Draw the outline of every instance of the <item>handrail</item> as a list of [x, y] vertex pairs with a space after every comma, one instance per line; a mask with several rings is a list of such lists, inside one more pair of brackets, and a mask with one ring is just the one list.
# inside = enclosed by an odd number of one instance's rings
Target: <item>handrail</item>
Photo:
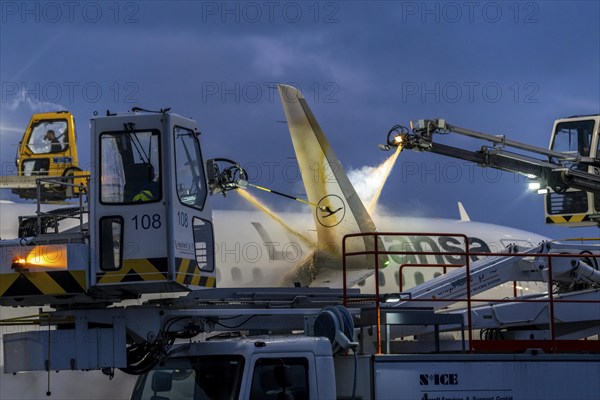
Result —
[[402, 270], [405, 268], [417, 267], [424, 268], [443, 268], [443, 274], [446, 274], [446, 268], [450, 267], [453, 268], [459, 268], [465, 266], [465, 264], [440, 264], [442, 263], [434, 264], [412, 263], [406, 263], [399, 266], [399, 291], [402, 292], [403, 290]]
[[[554, 307], [554, 303], [600, 303], [596, 300], [555, 299], [553, 291], [554, 279], [553, 280], [552, 258], [599, 258], [600, 254], [525, 253], [469, 252], [468, 238], [465, 234], [409, 232], [405, 233], [385, 232], [370, 232], [366, 233], [347, 234], [342, 241], [343, 286], [344, 306], [350, 301], [347, 295], [347, 257], [358, 255], [375, 255], [375, 296], [377, 319], [377, 353], [381, 355], [381, 297], [379, 289], [379, 255], [453, 255], [465, 257], [466, 298], [460, 299], [409, 299], [414, 302], [467, 302], [467, 320], [469, 344], [469, 351], [474, 352], [473, 342], [472, 302], [490, 302], [501, 303], [518, 302], [522, 303], [531, 302], [549, 303], [549, 318], [551, 353], [559, 350], [556, 337]], [[548, 271], [548, 299], [506, 299], [472, 298], [470, 280], [470, 257], [543, 257], [548, 259], [547, 267]], [[456, 252], [424, 251], [379, 251], [378, 244], [380, 236], [453, 236], [463, 238], [465, 246], [465, 251], [460, 253]], [[373, 237], [374, 243], [373, 250], [369, 250], [354, 252], [347, 252], [346, 239], [355, 237]], [[448, 264], [429, 264], [421, 265], [413, 263], [401, 264], [399, 271], [404, 267], [415, 266], [438, 267], [458, 267], [458, 265]], [[516, 282], [513, 281], [515, 295], [516, 297]], [[402, 294], [402, 279], [400, 278], [400, 290]], [[365, 297], [360, 299], [365, 302]]]
[[[80, 194], [78, 197], [79, 201], [79, 217], [78, 215], [80, 232], [83, 232], [83, 216], [86, 212], [84, 206], [83, 194], [87, 192], [87, 188], [91, 174], [83, 174], [79, 175], [47, 176], [36, 178], [36, 200], [37, 206], [36, 210], [37, 222], [37, 234], [42, 233], [42, 216], [51, 214], [41, 212], [42, 194], [42, 183], [46, 182], [56, 185], [64, 186], [66, 191], [67, 188], [78, 189]], [[87, 183], [85, 184], [79, 184], [75, 183], [75, 179], [85, 179]], [[61, 216], [55, 214], [53, 216]]]
[[[381, 318], [379, 284], [379, 256], [390, 254], [417, 254], [413, 252], [378, 251], [379, 238], [382, 236], [398, 236], [398, 232], [366, 232], [364, 233], [357, 233], [345, 235], [342, 240], [343, 286], [344, 306], [347, 306], [347, 267], [346, 260], [348, 256], [359, 255], [375, 255], [375, 289], [376, 293], [377, 335], [377, 353], [381, 355], [381, 331], [380, 326]], [[465, 264], [467, 276], [470, 276], [470, 257], [468, 237], [464, 234], [459, 233], [419, 232], [404, 232], [400, 235], [409, 236], [445, 236], [462, 238], [465, 248], [464, 252], [454, 254], [452, 253], [428, 252], [422, 253], [441, 254], [448, 254], [465, 256]], [[346, 242], [349, 238], [356, 237], [367, 237], [372, 235], [374, 242], [373, 251], [356, 252], [346, 253]], [[467, 301], [468, 317], [468, 324], [470, 327], [472, 323], [471, 308], [471, 302], [469, 298]], [[472, 331], [470, 328], [468, 334], [469, 343], [472, 343]], [[467, 293], [470, 293], [470, 280], [467, 278]]]

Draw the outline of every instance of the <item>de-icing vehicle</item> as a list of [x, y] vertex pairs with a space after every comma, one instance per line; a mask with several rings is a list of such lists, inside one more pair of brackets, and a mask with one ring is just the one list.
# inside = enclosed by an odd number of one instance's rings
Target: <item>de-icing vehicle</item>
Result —
[[[509, 139], [502, 135], [492, 135], [453, 125], [443, 119], [425, 120], [418, 120], [416, 124], [410, 124], [410, 129], [401, 125], [396, 125], [388, 132], [387, 144], [380, 145], [380, 149], [387, 150], [391, 148], [408, 149], [420, 152], [430, 152], [471, 162], [486, 167], [523, 174], [529, 178], [531, 186], [539, 189], [539, 193], [545, 195], [545, 211], [546, 223], [570, 226], [595, 226], [600, 219], [600, 114], [563, 118], [555, 120], [548, 149], [538, 147]], [[490, 143], [475, 151], [438, 142], [435, 136], [458, 134]]]
[[[15, 244], [2, 247], [2, 289], [0, 293], [0, 305], [31, 305], [105, 301], [112, 302], [135, 297], [142, 293], [174, 292], [215, 286], [215, 268], [212, 248], [213, 229], [198, 130], [194, 121], [163, 110], [155, 113], [137, 112], [96, 117], [91, 120], [93, 169], [87, 190], [89, 207], [62, 208], [48, 214], [40, 213], [21, 222], [21, 238]], [[65, 218], [78, 218], [81, 223], [72, 230], [57, 232], [58, 221]], [[86, 215], [89, 223], [84, 223]]]
[[43, 200], [63, 200], [69, 197], [76, 197], [79, 193], [60, 183], [66, 180], [60, 178], [83, 174], [78, 164], [77, 139], [73, 114], [67, 111], [59, 111], [33, 114], [21, 140], [18, 145], [15, 163], [16, 167], [16, 174], [0, 177], [0, 188], [11, 188], [14, 193], [25, 199], [36, 199], [38, 195], [36, 178], [47, 177], [55, 179], [41, 181], [44, 188], [39, 194]]
[[[86, 205], [58, 212], [42, 213], [22, 220], [20, 239], [0, 241], [0, 306], [44, 306], [53, 310], [5, 322], [16, 324], [38, 324], [42, 329], [4, 334], [4, 372], [100, 370], [111, 376], [118, 369], [139, 376], [131, 397], [136, 400], [197, 399], [464, 399], [596, 399], [600, 393], [600, 370], [600, 343], [597, 339], [600, 323], [600, 274], [595, 261], [599, 251], [592, 246], [546, 243], [522, 253], [515, 245], [502, 254], [475, 254], [466, 236], [444, 233], [455, 244], [448, 253], [456, 262], [444, 266], [454, 271], [392, 296], [362, 294], [356, 289], [307, 287], [271, 288], [215, 288], [214, 242], [209, 193], [225, 192], [243, 184], [246, 176], [228, 168], [221, 170], [212, 163], [206, 172], [196, 122], [165, 110], [151, 112], [135, 109], [131, 113], [96, 116], [91, 121], [92, 157]], [[328, 273], [346, 278], [360, 266], [376, 276], [388, 255], [410, 256], [405, 249], [389, 251], [379, 245], [379, 236], [393, 233], [363, 232], [342, 238], [343, 259], [331, 264]], [[306, 134], [321, 130], [298, 89], [281, 85], [279, 91], [291, 132]], [[495, 285], [516, 280], [539, 282], [547, 288], [542, 294], [498, 300], [471, 296]], [[186, 292], [181, 297], [148, 300], [134, 306], [121, 301], [148, 293]], [[59, 231], [57, 221], [66, 217], [80, 220], [75, 228]], [[359, 242], [371, 245], [359, 247], [347, 245], [359, 236]], [[332, 149], [322, 144], [332, 158]]]

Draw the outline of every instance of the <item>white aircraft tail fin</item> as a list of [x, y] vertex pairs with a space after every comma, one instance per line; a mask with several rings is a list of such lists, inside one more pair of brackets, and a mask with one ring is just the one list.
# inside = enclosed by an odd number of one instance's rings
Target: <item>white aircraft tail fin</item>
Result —
[[[318, 247], [310, 265], [303, 265], [304, 272], [296, 271], [291, 273], [288, 279], [303, 284], [308, 280], [312, 286], [326, 285], [331, 287], [342, 285], [342, 240], [345, 234], [376, 231], [375, 225], [347, 176], [340, 162], [333, 151], [317, 121], [299, 90], [288, 85], [278, 85], [278, 88], [301, 174], [309, 202], [318, 205], [312, 209], [318, 240]], [[353, 256], [347, 258], [347, 284], [353, 284], [371, 274], [374, 267], [374, 256]], [[371, 251], [374, 247], [373, 237], [360, 237], [347, 240], [347, 252]], [[379, 242], [379, 249], [384, 250], [383, 244]], [[385, 267], [382, 260], [380, 268]]]

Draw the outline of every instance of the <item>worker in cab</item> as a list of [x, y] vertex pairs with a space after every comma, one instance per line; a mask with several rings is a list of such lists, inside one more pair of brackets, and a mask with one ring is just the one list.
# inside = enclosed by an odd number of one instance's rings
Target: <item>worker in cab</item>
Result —
[[158, 200], [160, 197], [160, 184], [157, 176], [156, 178], [142, 187], [139, 192], [134, 195], [132, 199], [133, 202], [149, 202]]
[[49, 153], [58, 153], [62, 151], [62, 145], [56, 135], [54, 131], [54, 130], [49, 129], [46, 133], [44, 140], [50, 142], [50, 148]]
[[133, 202], [149, 202], [154, 200], [154, 196], [151, 190], [149, 189], [143, 189], [132, 198]]

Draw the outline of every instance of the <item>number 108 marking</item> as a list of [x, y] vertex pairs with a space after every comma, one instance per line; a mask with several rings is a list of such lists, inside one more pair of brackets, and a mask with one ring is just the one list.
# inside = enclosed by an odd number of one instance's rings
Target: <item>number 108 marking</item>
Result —
[[183, 227], [188, 227], [189, 223], [188, 222], [189, 218], [187, 213], [179, 211], [178, 213], [177, 211], [178, 221], [179, 225]]
[[161, 222], [161, 218], [159, 214], [147, 215], [149, 214], [144, 214], [140, 216], [137, 215], [132, 218], [134, 225], [134, 229], [136, 230], [143, 229], [141, 230], [156, 229], [160, 229], [162, 224]]

